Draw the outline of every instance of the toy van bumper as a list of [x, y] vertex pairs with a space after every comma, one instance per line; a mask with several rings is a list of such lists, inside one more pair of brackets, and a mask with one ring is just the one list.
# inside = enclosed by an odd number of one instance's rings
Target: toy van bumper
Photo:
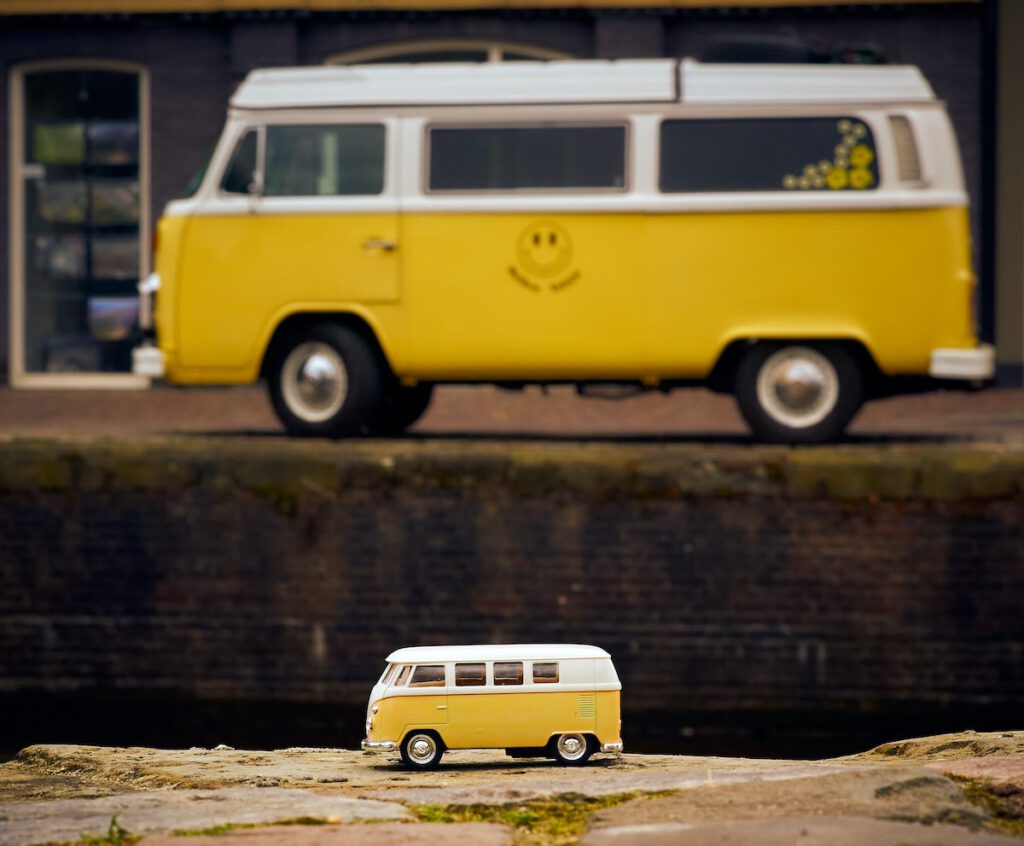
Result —
[[984, 381], [991, 380], [995, 373], [995, 348], [988, 344], [981, 344], [973, 348], [941, 348], [932, 350], [930, 355], [929, 374], [932, 378], [947, 380]]
[[361, 743], [361, 749], [365, 752], [393, 752], [397, 747], [397, 743], [392, 741], [370, 741], [364, 739]]
[[623, 744], [620, 740], [619, 742], [605, 743], [601, 744], [600, 748], [600, 752], [604, 753], [619, 754], [623, 753]]

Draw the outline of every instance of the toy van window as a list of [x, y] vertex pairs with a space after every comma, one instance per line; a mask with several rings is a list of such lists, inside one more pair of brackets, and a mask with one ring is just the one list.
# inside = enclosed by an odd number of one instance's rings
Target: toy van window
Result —
[[337, 196], [376, 195], [382, 193], [384, 185], [385, 131], [383, 125], [325, 125], [271, 126], [267, 128], [264, 196], [272, 197], [297, 196]]
[[384, 684], [388, 683], [393, 675], [397, 665], [391, 664], [387, 664], [385, 670], [381, 676], [380, 683]]
[[879, 184], [877, 153], [871, 128], [863, 120], [849, 115], [823, 118], [757, 118], [666, 120], [661, 124], [660, 189], [667, 193], [692, 192], [750, 192], [754, 191], [817, 192], [860, 191], [877, 189]]
[[495, 686], [516, 685], [522, 685], [524, 680], [524, 671], [522, 662], [495, 662], [493, 666], [493, 675]]
[[409, 685], [411, 687], [443, 687], [445, 684], [445, 670], [444, 665], [421, 665], [416, 667], [412, 675]]
[[249, 129], [238, 143], [227, 167], [220, 187], [225, 193], [242, 194], [247, 194], [250, 189], [257, 163], [257, 132]]
[[405, 685], [408, 679], [411, 670], [410, 666], [407, 665], [402, 667], [394, 683], [396, 687]]
[[532, 672], [533, 682], [538, 684], [547, 683], [557, 683], [559, 679], [559, 665], [556, 663], [534, 663]]
[[536, 127], [487, 127], [431, 128], [430, 135], [429, 189], [433, 191], [493, 191], [600, 189], [620, 191], [625, 189], [626, 157], [626, 127], [615, 126]]
[[456, 663], [454, 668], [455, 670], [455, 684], [457, 687], [466, 686], [483, 686], [486, 682], [486, 665], [483, 663]]

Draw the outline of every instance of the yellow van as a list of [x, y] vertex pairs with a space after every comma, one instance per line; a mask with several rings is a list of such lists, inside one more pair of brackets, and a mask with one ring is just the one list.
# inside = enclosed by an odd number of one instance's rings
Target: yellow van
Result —
[[756, 435], [781, 442], [815, 442], [837, 437], [866, 399], [944, 384], [981, 384], [994, 374], [994, 350], [976, 339], [967, 201], [955, 139], [946, 110], [915, 67], [722, 65], [652, 60], [284, 69], [252, 72], [234, 94], [222, 137], [192, 197], [170, 203], [159, 225], [155, 275], [144, 283], [143, 315], [154, 304], [157, 343], [136, 350], [137, 371], [184, 385], [242, 384], [265, 378], [276, 411], [290, 434], [323, 436], [400, 432], [426, 411], [433, 386], [440, 383], [573, 384], [595, 394], [611, 384], [642, 390], [698, 385], [733, 394]]
[[388, 656], [385, 671], [371, 692], [367, 710], [365, 752], [399, 752], [406, 766], [415, 769], [435, 768], [446, 749], [504, 748], [511, 757], [549, 757], [564, 765], [583, 765], [594, 752], [620, 753], [623, 747], [620, 735], [620, 684], [608, 652], [593, 646], [569, 644], [514, 644], [412, 647], [397, 650]]

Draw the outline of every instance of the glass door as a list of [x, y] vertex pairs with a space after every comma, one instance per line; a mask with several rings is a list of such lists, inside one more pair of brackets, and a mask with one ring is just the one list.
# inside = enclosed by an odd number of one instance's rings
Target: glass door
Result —
[[100, 67], [56, 67], [23, 71], [20, 81], [21, 122], [14, 131], [20, 135], [20, 208], [14, 208], [20, 264], [11, 281], [16, 291], [12, 338], [18, 349], [12, 350], [12, 382], [70, 386], [116, 385], [118, 380], [82, 378], [102, 374], [121, 374], [121, 381], [139, 381], [131, 376], [131, 349], [138, 340], [136, 284], [145, 270], [142, 133], [140, 72]]

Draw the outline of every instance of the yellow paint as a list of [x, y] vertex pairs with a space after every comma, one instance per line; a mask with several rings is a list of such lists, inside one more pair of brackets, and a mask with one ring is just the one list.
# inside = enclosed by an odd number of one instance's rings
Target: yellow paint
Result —
[[[158, 267], [163, 282], [157, 304], [157, 324], [171, 382], [201, 384], [253, 381], [274, 328], [289, 314], [306, 311], [357, 313], [373, 328], [396, 374], [403, 379], [479, 381], [702, 378], [730, 342], [749, 338], [852, 339], [863, 342], [886, 374], [926, 374], [932, 348], [975, 346], [969, 311], [970, 265], [967, 214], [963, 207], [919, 210], [536, 215], [501, 213], [390, 215], [270, 215], [214, 216], [162, 221]], [[396, 252], [363, 249], [367, 239], [395, 240]]]
[[[455, 10], [501, 8], [564, 8], [637, 7], [688, 8], [813, 6], [835, 5], [836, 0], [0, 0], [0, 14], [44, 14], [214, 12], [262, 10], [368, 10], [391, 9], [416, 10]], [[864, 5], [920, 3], [978, 4], [982, 0], [844, 0], [844, 5]]]
[[[445, 695], [411, 695], [386, 697], [376, 703], [379, 709], [367, 739], [376, 742], [389, 740], [399, 744], [408, 732], [418, 729], [431, 728], [437, 731], [449, 749], [479, 748], [543, 747], [553, 735], [569, 732], [593, 734], [602, 743], [619, 742], [619, 691], [584, 692], [578, 691], [513, 692], [461, 693]], [[593, 716], [586, 715], [586, 706], [581, 707], [581, 697], [593, 697]]]

